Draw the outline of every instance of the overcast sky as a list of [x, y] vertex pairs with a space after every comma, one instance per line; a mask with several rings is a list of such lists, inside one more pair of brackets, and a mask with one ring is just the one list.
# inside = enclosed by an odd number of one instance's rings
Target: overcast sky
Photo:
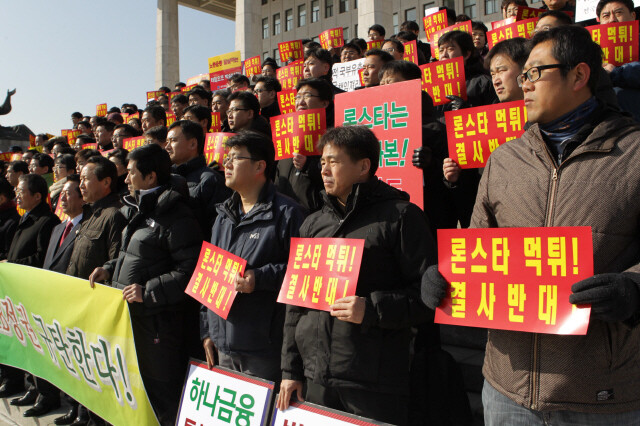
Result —
[[[35, 134], [48, 132], [58, 136], [61, 129], [71, 128], [70, 114], [77, 110], [86, 115], [95, 115], [96, 104], [107, 102], [108, 108], [128, 102], [144, 107], [147, 91], [155, 90], [156, 0], [111, 0], [107, 1], [83, 0], [0, 0], [1, 19], [0, 24], [0, 104], [4, 101], [6, 90], [16, 88], [17, 92], [12, 99], [13, 111], [8, 115], [0, 116], [0, 125], [26, 124]], [[234, 51], [235, 25], [232, 21], [179, 6], [180, 67], [181, 81], [198, 74], [208, 72], [208, 57]]]

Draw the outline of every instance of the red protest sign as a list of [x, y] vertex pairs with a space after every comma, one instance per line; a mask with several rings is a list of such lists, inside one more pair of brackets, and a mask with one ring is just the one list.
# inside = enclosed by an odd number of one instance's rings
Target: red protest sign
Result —
[[450, 26], [438, 31], [432, 33], [430, 45], [431, 51], [432, 56], [439, 60], [439, 56], [438, 41], [440, 37], [449, 32], [454, 31], [464, 31], [470, 34], [472, 33], [471, 21], [465, 21], [460, 23]]
[[[72, 129], [62, 129], [61, 132], [61, 136], [66, 137], [67, 135], [71, 130]], [[35, 142], [35, 137], [34, 140]]]
[[140, 112], [135, 112], [137, 113], [129, 114], [127, 118], [127, 123], [131, 120], [135, 118], [140, 119]]
[[166, 112], [166, 127], [169, 128], [176, 120], [176, 115], [171, 112]]
[[329, 50], [329, 49], [342, 47], [344, 44], [343, 31], [343, 27], [339, 27], [326, 30], [319, 34], [319, 38], [322, 48]]
[[245, 75], [250, 78], [254, 75], [258, 75], [261, 74], [261, 58], [259, 55], [247, 59], [244, 61]]
[[461, 168], [480, 168], [485, 166], [489, 156], [498, 146], [510, 140], [520, 137], [524, 131], [524, 125], [527, 120], [526, 110], [524, 106], [524, 101], [515, 101], [510, 102], [445, 112], [449, 155]]
[[295, 88], [297, 83], [303, 76], [304, 67], [302, 59], [295, 61], [284, 67], [282, 67], [276, 70], [276, 74], [277, 78], [281, 85], [283, 90], [289, 90]]
[[82, 145], [82, 149], [91, 149], [98, 150], [98, 144], [96, 143], [87, 143]]
[[288, 158], [292, 158], [294, 153], [299, 153], [306, 156], [313, 155], [321, 155], [316, 149], [316, 144], [320, 138], [326, 131], [326, 111], [323, 107], [319, 109], [303, 110], [284, 115], [275, 116], [270, 118], [270, 122], [272, 131], [272, 138], [276, 154], [275, 159], [278, 160]]
[[590, 227], [547, 227], [543, 228], [503, 228], [438, 230], [438, 259], [439, 271], [450, 284], [446, 297], [436, 311], [435, 322], [448, 324], [541, 333], [582, 335], [586, 334], [591, 308], [579, 308], [569, 303], [570, 288], [572, 284], [593, 275], [593, 257], [592, 234]]
[[360, 85], [360, 87], [364, 87], [365, 83], [364, 82], [364, 78], [363, 74], [364, 72], [364, 68], [360, 68], [359, 70], [358, 68], [358, 73]]
[[277, 93], [279, 107], [281, 114], [289, 114], [295, 111], [295, 96], [297, 92], [294, 88], [291, 90], [283, 90]]
[[639, 60], [639, 46], [638, 42], [639, 32], [639, 22], [635, 19], [634, 21], [610, 23], [586, 27], [590, 32], [593, 40], [601, 46], [603, 53], [603, 61], [618, 66], [631, 62], [635, 62]]
[[374, 40], [372, 41], [367, 41], [367, 50], [376, 49], [381, 49], [384, 43], [384, 40]]
[[198, 85], [196, 84], [192, 84], [181, 88], [181, 92], [188, 92], [196, 86]]
[[9, 162], [14, 161], [13, 159], [14, 153], [10, 152], [4, 152], [0, 153], [0, 161]]
[[211, 115], [212, 119], [211, 124], [209, 131], [211, 133], [221, 132], [222, 122], [220, 112], [212, 112]]
[[212, 133], [207, 133], [205, 140], [204, 154], [207, 164], [211, 164], [214, 161], [218, 163], [220, 169], [223, 169], [224, 161], [228, 152], [226, 145], [227, 139], [235, 135], [234, 133], [214, 132]]
[[540, 9], [521, 6], [518, 6], [517, 11], [516, 17], [516, 21], [526, 20], [532, 18], [538, 18], [540, 14], [541, 14], [549, 10], [545, 9]]
[[115, 147], [114, 149], [106, 150], [101, 150], [100, 152], [103, 157], [108, 158], [109, 154], [115, 150]]
[[290, 41], [278, 43], [278, 49], [280, 56], [281, 63], [285, 63], [292, 59], [295, 60], [304, 59], [304, 52], [302, 42], [302, 40], [294, 40]]
[[504, 40], [510, 39], [518, 37], [527, 38], [527, 39], [532, 37], [538, 18], [533, 18], [521, 21], [518, 21], [487, 32], [487, 41], [489, 49], [493, 48], [494, 45]]
[[380, 141], [381, 148], [379, 165], [376, 175], [390, 185], [409, 193], [412, 202], [422, 208], [423, 204], [423, 175], [422, 170], [413, 166], [411, 160], [415, 149], [422, 146], [421, 105], [421, 82], [416, 80], [402, 82], [339, 94], [335, 98], [335, 117], [336, 125], [364, 125], [371, 129]]
[[70, 129], [67, 133], [66, 135], [69, 145], [73, 146], [74, 145], [77, 138], [80, 134], [80, 130], [76, 129]]
[[147, 102], [152, 101], [150, 100], [155, 100], [160, 96], [165, 94], [165, 92], [163, 91], [158, 90], [156, 91], [148, 91], [146, 92], [147, 96]]
[[405, 51], [404, 50], [403, 60], [407, 61], [412, 62], [417, 65], [418, 65], [417, 43], [415, 39], [412, 41], [405, 43], [403, 43]]
[[127, 138], [123, 139], [123, 148], [127, 150], [127, 151], [131, 151], [136, 148], [146, 145], [146, 140], [145, 136], [138, 136], [140, 137], [135, 137]]
[[492, 29], [493, 30], [500, 28], [513, 23], [517, 21], [515, 17], [511, 17], [509, 18], [497, 21], [491, 23]]
[[436, 32], [444, 29], [449, 26], [448, 21], [447, 14], [447, 10], [442, 10], [427, 16], [423, 17], [423, 21], [425, 32], [427, 42], [431, 42], [432, 38], [432, 34]]
[[107, 115], [107, 104], [105, 103], [101, 104], [98, 104], [96, 107], [96, 115], [100, 117], [103, 117]]
[[69, 217], [62, 209], [62, 203], [60, 202], [58, 202], [54, 213], [59, 218], [61, 222], [63, 222], [68, 219], [69, 219]]
[[202, 247], [196, 268], [186, 289], [185, 293], [195, 299], [221, 317], [225, 319], [227, 318], [237, 293], [235, 289], [235, 279], [238, 274], [243, 275], [246, 265], [246, 260], [204, 241]]
[[171, 92], [168, 94], [170, 102], [172, 102], [174, 97], [182, 93], [179, 91], [177, 92]]
[[422, 90], [426, 91], [431, 97], [434, 105], [442, 105], [451, 101], [445, 97], [448, 95], [458, 96], [466, 100], [467, 98], [464, 65], [464, 60], [461, 56], [453, 59], [430, 63], [420, 66], [422, 77]]
[[278, 297], [277, 302], [320, 310], [329, 311], [335, 300], [355, 294], [364, 246], [364, 239], [324, 238], [292, 238], [287, 269]]

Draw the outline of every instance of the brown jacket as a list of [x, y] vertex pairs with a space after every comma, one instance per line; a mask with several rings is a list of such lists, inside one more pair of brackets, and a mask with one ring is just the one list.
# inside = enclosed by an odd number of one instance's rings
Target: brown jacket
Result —
[[120, 211], [121, 203], [116, 193], [112, 193], [92, 204], [92, 214], [83, 224], [76, 237], [75, 244], [66, 274], [87, 279], [96, 267], [102, 267], [106, 262], [118, 256], [122, 231], [126, 225], [126, 220]]
[[[538, 125], [534, 124], [518, 139], [505, 144], [492, 153], [481, 180], [471, 222], [471, 228], [504, 227], [592, 226], [595, 274], [628, 271], [640, 273], [640, 125], [614, 111], [601, 109], [593, 114], [597, 123], [591, 132], [557, 167], [541, 135]], [[591, 320], [586, 336], [566, 336], [495, 330], [490, 329], [483, 371], [486, 380], [499, 391], [519, 404], [535, 410], [565, 410], [606, 413], [627, 411], [640, 409], [640, 327], [630, 328], [625, 324]]]

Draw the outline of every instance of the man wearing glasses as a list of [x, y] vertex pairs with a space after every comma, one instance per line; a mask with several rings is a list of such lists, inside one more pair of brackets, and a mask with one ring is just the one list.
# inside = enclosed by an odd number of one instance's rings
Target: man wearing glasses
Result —
[[[584, 28], [563, 25], [535, 35], [531, 42], [532, 50], [518, 79], [523, 90], [530, 125], [522, 137], [501, 146], [490, 157], [481, 180], [471, 224], [475, 228], [504, 227], [592, 226], [595, 275], [572, 285], [569, 302], [578, 305], [591, 305], [590, 325], [586, 336], [563, 336], [490, 329], [483, 371], [485, 378], [483, 401], [486, 424], [530, 425], [535, 424], [637, 424], [640, 420], [640, 327], [640, 243], [640, 199], [636, 196], [640, 182], [640, 127], [631, 119], [610, 108], [594, 96], [599, 68], [603, 66], [601, 50]], [[429, 268], [423, 278], [422, 299], [431, 308], [438, 306], [448, 287], [436, 268]]]
[[237, 133], [244, 130], [253, 130], [261, 133], [271, 139], [271, 131], [269, 123], [264, 118], [259, 115], [260, 111], [260, 103], [253, 93], [246, 91], [235, 91], [228, 97], [229, 105], [227, 112], [227, 118], [231, 133]]
[[256, 84], [254, 89], [254, 93], [260, 104], [260, 115], [269, 121], [270, 117], [281, 115], [277, 100], [277, 92], [281, 91], [282, 89], [281, 85], [276, 78], [261, 76], [256, 80]]

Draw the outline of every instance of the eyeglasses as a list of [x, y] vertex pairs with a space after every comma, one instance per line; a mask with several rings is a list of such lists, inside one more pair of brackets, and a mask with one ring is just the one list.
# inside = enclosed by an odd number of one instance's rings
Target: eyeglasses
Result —
[[269, 92], [271, 90], [265, 89], [254, 89], [254, 94], [257, 94], [265, 92]]
[[522, 87], [526, 78], [529, 81], [533, 83], [539, 80], [541, 76], [541, 71], [548, 69], [561, 68], [570, 68], [565, 64], [549, 64], [551, 65], [546, 65], [534, 67], [531, 68], [525, 72], [517, 76], [517, 82], [519, 87]]
[[298, 94], [294, 97], [295, 101], [298, 101], [303, 99], [306, 101], [310, 100], [313, 97], [320, 97], [319, 95], [315, 95], [311, 93], [307, 92], [306, 93]]
[[395, 48], [391, 47], [392, 48], [381, 49], [386, 52], [391, 53], [395, 52], [396, 50]]
[[241, 156], [227, 156], [223, 161], [223, 165], [225, 165], [225, 166], [230, 163], [233, 163], [234, 166], [237, 165], [238, 161], [244, 159], [248, 159], [253, 161], [257, 161], [257, 160], [251, 157]]
[[228, 108], [227, 113], [227, 115], [234, 113], [238, 111], [246, 111], [250, 109], [246, 108], [243, 108], [231, 107], [233, 108]]

